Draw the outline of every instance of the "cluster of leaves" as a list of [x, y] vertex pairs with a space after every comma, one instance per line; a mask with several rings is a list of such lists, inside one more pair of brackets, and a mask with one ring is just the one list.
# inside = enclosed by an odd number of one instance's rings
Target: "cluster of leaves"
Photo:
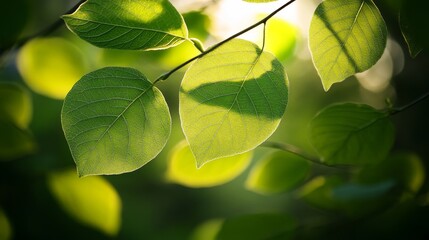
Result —
[[[408, 153], [390, 154], [394, 140], [394, 128], [389, 118], [396, 109], [377, 110], [367, 105], [350, 103], [332, 105], [320, 111], [310, 123], [310, 141], [319, 155], [313, 158], [286, 144], [267, 142], [282, 120], [288, 101], [289, 81], [281, 61], [265, 49], [265, 38], [262, 47], [236, 37], [260, 25], [265, 26], [274, 15], [294, 1], [289, 1], [273, 13], [247, 29], [205, 50], [200, 40], [190, 37], [184, 18], [168, 0], [144, 0], [116, 1], [86, 0], [74, 13], [63, 16], [66, 26], [80, 38], [100, 48], [128, 50], [165, 50], [187, 42], [193, 44], [201, 53], [153, 81], [136, 69], [127, 67], [106, 67], [87, 73], [83, 59], [68, 43], [50, 39], [38, 39], [23, 47], [22, 52], [37, 52], [37, 44], [58, 45], [71, 57], [66, 59], [74, 69], [59, 70], [56, 74], [69, 83], [62, 91], [48, 89], [54, 82], [45, 81], [46, 87], [38, 89], [40, 82], [32, 87], [35, 91], [60, 99], [65, 97], [61, 115], [62, 128], [80, 176], [120, 174], [136, 170], [155, 158], [165, 147], [170, 136], [172, 124], [170, 111], [162, 93], [155, 85], [190, 63], [180, 84], [179, 111], [182, 130], [186, 138], [171, 151], [167, 176], [169, 180], [190, 187], [206, 187], [218, 185], [232, 180], [248, 167], [256, 147], [265, 146], [280, 150], [264, 157], [252, 169], [246, 183], [248, 190], [268, 195], [298, 189], [297, 194], [307, 202], [321, 208], [339, 212], [349, 217], [358, 218], [390, 206], [417, 193], [423, 183], [424, 173], [421, 161], [417, 156]], [[379, 60], [385, 50], [388, 30], [381, 14], [372, 0], [326, 0], [318, 6], [311, 21], [309, 44], [313, 62], [321, 79], [325, 91], [354, 74], [368, 70]], [[48, 181], [51, 192], [72, 216], [109, 234], [116, 234], [119, 228], [120, 200], [115, 191], [100, 177], [91, 177], [77, 184], [72, 172], [62, 172], [50, 175]], [[36, 147], [28, 126], [31, 116], [29, 95], [25, 90], [14, 84], [3, 84], [0, 88], [0, 131], [15, 138], [10, 139], [0, 138], [0, 158], [9, 159], [32, 153]], [[283, 239], [291, 237], [296, 224], [289, 216], [274, 214], [262, 214], [229, 219], [210, 223], [209, 231], [218, 239]], [[401, 19], [401, 26], [412, 56], [416, 56], [425, 46], [416, 29], [408, 8], [404, 7]], [[348, 175], [351, 181], [339, 176], [318, 175], [311, 171], [317, 165], [324, 167], [344, 167], [348, 172], [353, 166], [359, 170]], [[19, 55], [18, 67], [23, 74], [36, 65], [31, 59]], [[32, 73], [24, 77], [30, 84], [38, 81]], [[270, 2], [274, 0], [245, 0], [256, 3]], [[103, 196], [103, 199], [85, 199], [89, 196]], [[101, 194], [88, 194], [97, 188]], [[89, 210], [98, 214], [81, 215]], [[76, 76], [81, 79], [74, 83]], [[205, 239], [209, 235], [203, 231]]]

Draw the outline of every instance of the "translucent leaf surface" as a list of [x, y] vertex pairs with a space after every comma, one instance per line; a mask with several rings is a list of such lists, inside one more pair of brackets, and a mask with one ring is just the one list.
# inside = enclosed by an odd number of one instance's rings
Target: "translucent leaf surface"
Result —
[[251, 215], [236, 217], [225, 220], [219, 233], [218, 234], [216, 239], [221, 240], [233, 240], [242, 239], [251, 240], [274, 239], [292, 239], [293, 230], [296, 225], [295, 221], [290, 217], [285, 215], [271, 214], [255, 214]]
[[263, 159], [259, 160], [258, 164], [253, 168], [246, 182], [247, 188], [253, 191], [264, 194], [271, 194], [291, 190], [307, 178], [310, 170], [310, 164], [304, 159], [293, 154], [279, 151], [269, 155]]
[[197, 161], [198, 167], [207, 162], [222, 157], [230, 156], [251, 150], [267, 139], [276, 129], [285, 111], [288, 95], [288, 81], [282, 65], [273, 55], [262, 51], [254, 44], [245, 40], [234, 39], [193, 63], [186, 73], [182, 82], [179, 98], [180, 115], [183, 130]]
[[379, 11], [374, 3], [370, 0], [325, 0], [317, 8], [312, 19], [310, 28], [309, 43], [313, 61], [322, 80], [323, 86], [326, 91], [335, 83], [343, 81], [346, 78], [358, 72], [365, 71], [375, 64], [383, 54], [387, 39], [387, 30], [386, 25]]
[[116, 235], [120, 229], [121, 215], [121, 209], [122, 207], [120, 198], [113, 186], [101, 177], [95, 176], [83, 179], [79, 179], [75, 171], [66, 171], [62, 172], [57, 172], [49, 175], [48, 184], [50, 191], [67, 213], [81, 223], [85, 224], [100, 230], [109, 235]]
[[0, 240], [7, 240], [11, 239], [12, 235], [12, 228], [9, 221], [7, 217], [4, 213], [2, 209], [0, 207]]
[[17, 60], [17, 65], [21, 75], [29, 87], [34, 91], [38, 93], [52, 98], [63, 99], [72, 87], [74, 83], [78, 81], [82, 75], [86, 73], [88, 69], [83, 55], [77, 47], [67, 40], [60, 38], [39, 38], [33, 40], [28, 43], [20, 50]]
[[19, 85], [11, 83], [0, 83], [0, 118], [7, 119], [14, 123], [19, 127], [23, 128], [27, 128], [31, 120], [32, 116], [32, 101], [31, 96], [28, 91], [23, 88]]
[[279, 18], [272, 18], [267, 23], [266, 30], [266, 38], [265, 47], [266, 51], [273, 53], [279, 60], [284, 61], [291, 59], [294, 55], [295, 50], [297, 43], [299, 39], [299, 32], [297, 28], [291, 24]]
[[73, 157], [77, 165], [80, 176], [99, 174], [117, 174], [132, 171], [142, 166], [154, 158], [164, 147], [169, 137], [171, 126], [171, 120], [168, 107], [161, 92], [148, 81], [145, 76], [136, 70], [129, 68], [110, 67], [101, 69], [85, 75], [73, 88], [65, 99], [62, 111], [62, 126]]
[[110, 1], [98, 0], [88, 0], [74, 13], [63, 17], [69, 29], [85, 40], [99, 47], [107, 48], [126, 49], [136, 50], [137, 49], [148, 50], [165, 49], [177, 45], [186, 39], [188, 34], [187, 29], [182, 17], [168, 0], [130, 0], [126, 1], [114, 0]]
[[369, 106], [349, 103], [344, 104], [338, 104], [330, 106], [322, 110], [311, 122], [310, 126], [311, 142], [320, 155], [323, 161], [329, 164], [363, 164], [380, 162], [387, 156], [392, 146], [394, 139], [394, 128], [388, 117], [387, 113], [378, 111]]
[[183, 141], [176, 146], [172, 151], [169, 162], [167, 176], [169, 180], [190, 187], [209, 187], [219, 185], [227, 182], [233, 179], [243, 172], [249, 164], [252, 157], [252, 152], [248, 152], [230, 157], [223, 158], [210, 162], [199, 168], [197, 168], [195, 159], [187, 143]]

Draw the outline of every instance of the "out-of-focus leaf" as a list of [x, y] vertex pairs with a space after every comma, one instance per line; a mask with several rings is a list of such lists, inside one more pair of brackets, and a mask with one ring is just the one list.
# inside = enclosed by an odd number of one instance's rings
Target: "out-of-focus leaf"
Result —
[[37, 147], [33, 136], [29, 130], [23, 129], [17, 126], [10, 121], [2, 118], [0, 118], [0, 160], [10, 160], [34, 153]]
[[391, 180], [387, 180], [385, 181], [370, 185], [366, 185], [351, 183], [342, 185], [338, 187], [334, 188], [332, 193], [334, 198], [341, 200], [355, 200], [368, 199], [378, 197], [386, 193], [390, 190], [395, 186], [395, 181]]
[[334, 210], [338, 208], [338, 202], [334, 201], [332, 194], [332, 189], [343, 184], [344, 180], [336, 176], [324, 177], [326, 176], [320, 176], [313, 179], [302, 187], [299, 192], [299, 196], [305, 201], [310, 204], [320, 208], [330, 210]]
[[304, 159], [293, 154], [279, 151], [272, 154], [260, 160], [256, 166], [252, 170], [246, 182], [246, 187], [253, 191], [264, 194], [269, 194], [278, 193], [290, 190], [294, 188], [306, 179], [310, 171], [310, 164]]
[[182, 141], [171, 151], [167, 173], [167, 178], [171, 181], [190, 187], [209, 187], [223, 184], [232, 180], [245, 170], [252, 158], [252, 152], [248, 152], [230, 157], [221, 158], [206, 164], [199, 168], [197, 168], [195, 159], [186, 141]]
[[365, 167], [359, 174], [357, 178], [359, 182], [366, 183], [374, 183], [391, 180], [395, 182], [397, 186], [402, 187], [400, 188], [408, 193], [417, 193], [423, 184], [425, 179], [425, 171], [424, 166], [421, 159], [417, 155], [410, 153], [403, 152], [393, 154], [388, 157], [382, 162], [376, 165], [372, 166]]
[[78, 81], [82, 75], [86, 73], [88, 69], [84, 56], [77, 47], [67, 40], [60, 38], [38, 38], [29, 42], [22, 47], [18, 55], [17, 63], [20, 74], [31, 89], [40, 94], [57, 99], [63, 99], [72, 87], [74, 83]]
[[62, 172], [51, 173], [48, 178], [48, 185], [51, 192], [65, 211], [72, 217], [83, 224], [93, 227], [109, 235], [116, 235], [120, 229], [121, 215], [121, 200], [115, 189], [105, 180], [101, 177], [97, 176], [79, 179], [75, 171], [70, 170]]
[[179, 98], [179, 108], [183, 131], [196, 158], [198, 166], [218, 158], [236, 155], [253, 149], [267, 139], [276, 130], [285, 111], [288, 95], [288, 86], [287, 77], [281, 64], [273, 55], [262, 51], [259, 47], [252, 43], [244, 40], [234, 39], [209, 53], [192, 64], [186, 73], [182, 82]]
[[12, 228], [7, 217], [4, 213], [2, 209], [0, 207], [0, 240], [8, 240], [12, 238]]
[[289, 60], [294, 57], [295, 50], [299, 37], [299, 32], [297, 28], [291, 24], [281, 19], [277, 18], [271, 18], [267, 23], [266, 29], [265, 50], [272, 53], [281, 61], [285, 61]]
[[375, 64], [382, 55], [386, 46], [387, 36], [387, 27], [378, 9], [372, 0], [324, 0], [317, 8], [312, 19], [310, 28], [309, 43], [313, 61], [320, 76], [326, 92], [335, 83], [343, 81], [346, 78], [356, 73], [365, 71]]
[[310, 126], [311, 142], [320, 155], [323, 161], [329, 164], [374, 164], [384, 160], [387, 156], [392, 146], [394, 138], [394, 129], [393, 125], [389, 119], [387, 113], [378, 111], [367, 105], [347, 103], [343, 104], [337, 104], [329, 106], [318, 113], [316, 117], [311, 122]]
[[16, 125], [21, 128], [27, 128], [31, 120], [32, 116], [32, 101], [31, 96], [27, 90], [17, 84], [11, 83], [0, 83], [0, 118], [9, 120]]
[[216, 240], [216, 237], [222, 226], [223, 222], [223, 220], [218, 219], [215, 219], [204, 222], [198, 226], [194, 230], [191, 236], [190, 240]]
[[217, 236], [216, 240], [233, 240], [242, 239], [251, 240], [276, 239], [293, 239], [293, 232], [296, 226], [294, 219], [287, 215], [269, 214], [255, 214], [226, 219], [223, 224], [222, 227]]
[[74, 13], [63, 17], [69, 29], [85, 40], [99, 47], [108, 48], [138, 50], [154, 50], [163, 49], [175, 46], [181, 43], [187, 38], [188, 32], [186, 26], [182, 17], [168, 0], [136, 0], [122, 1], [114, 0], [110, 1], [98, 0], [88, 0]]
[[133, 68], [108, 67], [87, 74], [75, 85], [65, 99], [62, 111], [62, 124], [65, 136], [78, 169], [79, 175], [83, 176], [99, 174], [118, 174], [135, 170], [139, 168], [157, 156], [164, 147], [169, 137], [171, 129], [171, 119], [168, 107], [162, 94], [143, 74]]

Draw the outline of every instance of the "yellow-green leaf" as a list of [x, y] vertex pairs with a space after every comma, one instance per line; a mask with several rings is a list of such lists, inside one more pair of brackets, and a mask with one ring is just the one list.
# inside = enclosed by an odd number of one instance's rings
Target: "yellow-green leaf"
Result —
[[278, 151], [273, 153], [262, 159], [258, 163], [252, 170], [246, 182], [246, 187], [253, 191], [264, 194], [272, 194], [287, 191], [292, 189], [305, 180], [308, 176], [310, 169], [310, 165], [307, 160], [304, 159], [291, 153]]
[[196, 161], [186, 141], [182, 141], [171, 152], [168, 166], [167, 177], [170, 181], [189, 187], [210, 187], [222, 184], [232, 180], [245, 170], [252, 158], [252, 152], [248, 152], [234, 156], [222, 158], [208, 163], [197, 169]]
[[334, 83], [340, 82], [356, 73], [365, 71], [375, 64], [382, 55], [386, 46], [387, 36], [387, 30], [386, 25], [378, 9], [372, 0], [324, 0], [317, 8], [312, 19], [310, 28], [309, 43], [313, 61], [320, 76], [325, 90], [327, 91]]
[[109, 235], [116, 235], [120, 229], [121, 217], [121, 201], [118, 194], [111, 184], [101, 177], [95, 176], [82, 179], [79, 179], [75, 171], [69, 170], [68, 171], [58, 172], [50, 174], [48, 178], [48, 185], [51, 192], [65, 211], [72, 217], [81, 223], [97, 229]]
[[0, 240], [8, 240], [12, 238], [12, 228], [10, 223], [7, 217], [1, 208], [0, 209]]
[[83, 39], [99, 47], [108, 48], [125, 49], [138, 50], [152, 50], [163, 49], [175, 46], [181, 43], [187, 38], [188, 32], [186, 26], [182, 17], [174, 7], [168, 0], [129, 0], [127, 1], [115, 0], [106, 1], [102, 0], [89, 0], [82, 4], [75, 13], [63, 16], [68, 28]]
[[27, 84], [33, 91], [46, 96], [57, 99], [63, 99], [72, 87], [74, 83], [78, 81], [88, 70], [84, 56], [77, 47], [67, 40], [60, 38], [38, 38], [31, 41], [22, 47], [17, 58], [17, 63], [19, 71], [21, 75]]
[[27, 128], [31, 120], [32, 116], [32, 101], [30, 93], [25, 89], [18, 84], [10, 83], [0, 83], [0, 118], [7, 119], [9, 120], [21, 128]]
[[73, 157], [77, 165], [78, 171], [80, 176], [100, 174], [118, 174], [136, 170], [157, 156], [164, 147], [169, 137], [171, 129], [171, 119], [168, 106], [161, 92], [140, 72], [132, 68], [114, 67], [107, 67], [90, 73], [84, 76], [75, 85], [65, 99], [62, 111], [62, 126]]
[[253, 43], [243, 40], [235, 39], [209, 53], [192, 64], [186, 73], [182, 82], [179, 97], [179, 109], [183, 131], [197, 160], [197, 165], [201, 166], [210, 161], [218, 158], [236, 155], [253, 149], [266, 140], [276, 130], [285, 111], [288, 97], [288, 81], [282, 65], [272, 54], [263, 51]]

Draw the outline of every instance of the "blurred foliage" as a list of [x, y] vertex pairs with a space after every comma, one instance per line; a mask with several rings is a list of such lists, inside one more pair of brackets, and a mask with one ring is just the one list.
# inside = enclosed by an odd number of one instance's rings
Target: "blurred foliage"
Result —
[[[357, 167], [339, 166], [326, 166], [305, 162], [306, 166], [287, 174], [283, 173], [254, 177], [254, 169], [272, 168], [279, 172], [284, 165], [294, 164], [285, 159], [263, 167], [264, 158], [276, 153], [268, 149], [259, 148], [254, 151], [251, 165], [229, 182], [215, 187], [194, 189], [182, 186], [176, 175], [176, 184], [171, 184], [172, 160], [168, 155], [183, 137], [177, 112], [179, 85], [184, 72], [175, 73], [168, 81], [158, 84], [172, 112], [172, 135], [165, 149], [151, 162], [135, 172], [117, 176], [79, 178], [71, 168], [75, 166], [62, 131], [60, 116], [64, 96], [76, 81], [91, 70], [107, 66], [125, 66], [137, 68], [152, 80], [171, 68], [197, 54], [198, 50], [188, 41], [178, 47], [161, 52], [122, 51], [96, 48], [73, 35], [63, 26], [46, 38], [37, 38], [8, 55], [1, 51], [4, 62], [0, 71], [0, 204], [0, 239], [151, 239], [155, 240], [176, 239], [210, 240], [218, 239], [426, 239], [429, 235], [429, 181], [427, 177], [429, 151], [427, 101], [391, 117], [396, 132], [391, 154], [376, 163]], [[310, 133], [309, 124], [316, 114], [330, 104], [348, 101], [369, 105], [377, 109], [388, 107], [386, 97], [396, 106], [408, 104], [429, 89], [428, 74], [427, 31], [421, 31], [425, 26], [425, 9], [419, 1], [388, 0], [376, 2], [389, 30], [389, 39], [399, 46], [399, 53], [389, 49], [395, 72], [384, 88], [376, 92], [370, 91], [352, 77], [341, 84], [336, 84], [325, 94], [307, 48], [306, 29], [300, 29], [290, 22], [268, 21], [266, 42], [282, 39], [289, 50], [272, 50], [285, 64], [290, 80], [290, 91], [287, 111], [281, 124], [272, 139], [293, 144], [312, 154], [317, 155], [309, 140]], [[20, 0], [2, 4], [0, 18], [1, 22], [0, 50], [5, 47], [48, 26], [78, 1], [44, 0], [33, 2]], [[190, 36], [198, 38], [207, 46], [218, 40], [211, 34], [216, 4], [199, 11], [183, 14]], [[277, 192], [273, 195], [262, 195], [246, 189], [251, 178], [258, 179], [258, 188]], [[297, 2], [306, 11], [312, 12], [317, 5]], [[413, 38], [410, 48], [414, 59], [406, 53]], [[372, 146], [377, 149], [382, 142], [375, 141]], [[396, 63], [403, 61], [403, 68], [398, 68]], [[180, 176], [191, 177], [185, 170]], [[284, 174], [284, 182], [276, 182]], [[184, 162], [189, 158], [183, 158], [176, 161]], [[302, 171], [311, 166], [311, 172]], [[33, 91], [26, 91], [25, 84]], [[293, 185], [290, 178], [298, 181]]]

